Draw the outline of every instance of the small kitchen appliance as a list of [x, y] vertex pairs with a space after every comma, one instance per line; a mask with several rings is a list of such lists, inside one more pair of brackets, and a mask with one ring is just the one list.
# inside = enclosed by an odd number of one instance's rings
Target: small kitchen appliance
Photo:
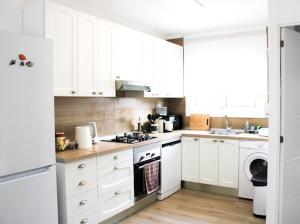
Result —
[[183, 129], [183, 119], [182, 115], [168, 115], [166, 119], [168, 121], [173, 121], [173, 130], [179, 130]]
[[96, 122], [88, 122], [84, 123], [90, 128], [90, 132], [92, 141], [93, 144], [97, 144], [99, 140], [97, 133], [97, 126]]
[[75, 140], [78, 145], [78, 148], [92, 148], [92, 140], [91, 136], [90, 127], [86, 126], [80, 126], [75, 128]]

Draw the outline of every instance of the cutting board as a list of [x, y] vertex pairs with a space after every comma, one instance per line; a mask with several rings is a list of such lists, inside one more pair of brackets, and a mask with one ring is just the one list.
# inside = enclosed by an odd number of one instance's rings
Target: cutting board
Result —
[[190, 129], [195, 130], [200, 130], [205, 131], [209, 130], [210, 126], [210, 116], [207, 114], [191, 114], [190, 119]]

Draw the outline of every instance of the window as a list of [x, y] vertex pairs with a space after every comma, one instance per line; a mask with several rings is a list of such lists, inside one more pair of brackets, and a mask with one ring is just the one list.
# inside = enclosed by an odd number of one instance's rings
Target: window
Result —
[[187, 115], [194, 113], [208, 113], [212, 116], [223, 116], [225, 115], [239, 117], [265, 117], [265, 106], [267, 102], [267, 96], [268, 92], [267, 87], [268, 78], [267, 73], [267, 51], [265, 31], [256, 31], [218, 36], [189, 39], [185, 40], [185, 83], [186, 111]]

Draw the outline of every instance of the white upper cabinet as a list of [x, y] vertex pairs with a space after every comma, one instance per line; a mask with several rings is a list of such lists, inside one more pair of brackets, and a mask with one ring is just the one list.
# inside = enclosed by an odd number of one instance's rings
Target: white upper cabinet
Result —
[[218, 172], [219, 168], [218, 153], [218, 141], [217, 139], [201, 138], [200, 141], [200, 183], [208, 184], [213, 185], [218, 185]]
[[141, 76], [142, 68], [142, 55], [143, 37], [142, 33], [136, 31], [126, 27], [117, 24], [116, 29], [116, 79], [124, 80], [137, 81], [143, 81]]
[[97, 41], [98, 43], [97, 37], [98, 31], [97, 33], [98, 20], [97, 18], [83, 13], [78, 13], [78, 96], [96, 96], [97, 92]]
[[183, 48], [180, 46], [172, 43], [166, 42], [165, 47], [165, 57], [164, 76], [166, 88], [166, 96], [169, 97], [183, 97]]
[[116, 24], [100, 19], [98, 21], [98, 96], [113, 97], [116, 95], [115, 90], [115, 36], [115, 32]]
[[70, 96], [77, 95], [77, 11], [51, 2], [47, 2], [46, 17], [46, 33], [45, 31], [46, 38], [53, 39], [53, 63], [54, 85], [54, 94], [57, 96]]
[[238, 188], [238, 180], [239, 160], [239, 141], [235, 140], [219, 140], [219, 185], [225, 187]]
[[195, 182], [199, 182], [199, 138], [186, 137], [182, 137], [182, 180], [184, 181]]

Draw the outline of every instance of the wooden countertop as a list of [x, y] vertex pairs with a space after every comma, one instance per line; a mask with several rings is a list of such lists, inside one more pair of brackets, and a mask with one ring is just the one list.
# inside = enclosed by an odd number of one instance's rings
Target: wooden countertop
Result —
[[257, 135], [249, 134], [244, 133], [235, 135], [222, 135], [210, 134], [209, 131], [202, 131], [184, 130], [174, 131], [175, 132], [165, 133], [153, 134], [152, 136], [157, 137], [148, 141], [133, 144], [115, 143], [109, 142], [105, 142], [101, 141], [90, 149], [80, 149], [61, 152], [56, 153], [56, 161], [62, 163], [68, 163], [96, 156], [109, 154], [129, 149], [135, 147], [137, 147], [157, 142], [162, 142], [174, 138], [180, 138], [181, 136], [190, 137], [196, 137], [217, 138], [228, 139], [245, 140], [268, 141], [268, 137], [262, 137]]

